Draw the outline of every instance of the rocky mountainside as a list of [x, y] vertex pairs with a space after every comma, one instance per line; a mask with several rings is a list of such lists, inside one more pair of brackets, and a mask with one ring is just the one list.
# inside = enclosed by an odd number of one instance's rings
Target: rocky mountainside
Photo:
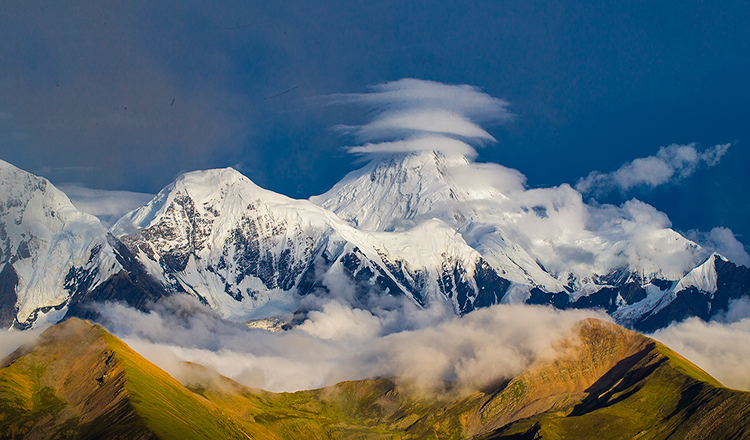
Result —
[[386, 297], [403, 297], [422, 307], [440, 301], [459, 314], [501, 302], [547, 304], [562, 308], [602, 308], [624, 325], [650, 332], [690, 316], [710, 318], [750, 291], [750, 271], [712, 253], [669, 228], [667, 217], [647, 205], [633, 200], [620, 207], [584, 204], [580, 194], [567, 185], [543, 189], [526, 189], [522, 174], [498, 165], [474, 163], [463, 157], [429, 151], [385, 156], [348, 175], [327, 193], [307, 200], [296, 200], [265, 190], [231, 168], [185, 173], [147, 204], [123, 217], [107, 232], [95, 218], [77, 211], [49, 182], [6, 164], [0, 169], [0, 243], [3, 255], [0, 277], [0, 325], [26, 327], [48, 320], [55, 322], [65, 315], [91, 317], [97, 312], [89, 306], [96, 301], [117, 300], [141, 308], [163, 296], [180, 291], [193, 295], [228, 319], [244, 321], [298, 312], [306, 295], [334, 296], [362, 308], [378, 307]]
[[[406, 296], [424, 306], [431, 300], [468, 301], [467, 291], [474, 300], [479, 291], [475, 277], [488, 267], [479, 254], [465, 243], [458, 234], [440, 221], [427, 221], [405, 232], [379, 232], [361, 231], [344, 222], [331, 212], [304, 200], [296, 200], [262, 189], [232, 168], [188, 173], [159, 193], [149, 204], [118, 221], [112, 231], [154, 277], [172, 292], [183, 291], [194, 295], [230, 319], [245, 320], [295, 311], [299, 297], [313, 293], [341, 296], [364, 308], [373, 295]], [[487, 304], [496, 303], [500, 298], [493, 297]], [[503, 284], [496, 274], [492, 280]]]
[[533, 364], [517, 377], [501, 378], [491, 388], [458, 394], [450, 392], [437, 396], [419, 394], [398, 378], [349, 381], [325, 389], [277, 394], [249, 389], [197, 364], [184, 364], [180, 383], [100, 327], [72, 318], [47, 330], [33, 345], [24, 346], [0, 362], [0, 438], [158, 438], [162, 439], [245, 438], [283, 439], [316, 438], [417, 439], [583, 438], [706, 439], [746, 438], [750, 433], [750, 394], [724, 388], [711, 377], [663, 345], [615, 325], [596, 320], [581, 321], [569, 335], [562, 335], [559, 356]]
[[96, 217], [78, 211], [64, 194], [48, 181], [0, 161], [0, 326], [7, 328], [14, 325], [23, 329], [44, 322], [58, 322], [73, 306], [80, 315], [92, 314], [81, 305], [95, 299], [120, 299], [143, 307], [148, 300], [160, 297], [164, 292], [130, 257], [128, 251], [115, 238], [111, 237]]
[[[651, 332], [692, 315], [707, 319], [727, 309], [728, 301], [750, 294], [750, 271], [702, 248], [670, 228], [666, 217], [648, 205], [635, 201], [626, 202], [622, 207], [591, 205], [584, 203], [580, 194], [566, 185], [541, 189], [526, 189], [522, 174], [498, 165], [474, 163], [464, 157], [428, 151], [383, 157], [349, 174], [325, 194], [311, 198], [314, 203], [331, 210], [358, 229], [375, 231], [408, 230], [426, 221], [440, 220], [450, 227], [481, 255], [482, 259], [501, 281], [479, 285], [479, 291], [492, 291], [501, 302], [519, 302], [553, 305], [560, 308], [603, 308], [622, 324]], [[472, 310], [459, 304], [456, 308], [460, 313]]]

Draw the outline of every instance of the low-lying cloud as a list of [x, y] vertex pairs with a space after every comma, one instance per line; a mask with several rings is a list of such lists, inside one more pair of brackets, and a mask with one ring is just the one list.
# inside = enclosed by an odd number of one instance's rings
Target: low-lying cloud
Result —
[[49, 327], [48, 325], [23, 331], [12, 329], [3, 331], [2, 336], [0, 339], [0, 360], [4, 359], [7, 356], [23, 345], [33, 343], [44, 330]]
[[[278, 392], [318, 388], [343, 381], [377, 377], [397, 377], [404, 384], [424, 393], [467, 392], [483, 389], [520, 373], [535, 361], [550, 359], [560, 354], [555, 344], [580, 320], [589, 317], [609, 320], [603, 313], [589, 310], [557, 310], [550, 307], [523, 305], [495, 305], [459, 317], [441, 310], [423, 310], [410, 306], [372, 312], [355, 308], [333, 300], [324, 303], [296, 328], [279, 333], [249, 327], [242, 323], [228, 322], [189, 296], [174, 296], [163, 301], [151, 312], [143, 312], [118, 304], [101, 305], [106, 327], [147, 358], [180, 380], [191, 380], [183, 361], [202, 364], [247, 386]], [[690, 360], [730, 388], [750, 390], [750, 307], [750, 299], [745, 297], [730, 302], [729, 310], [709, 322], [691, 318], [650, 335]]]
[[731, 144], [720, 144], [701, 152], [696, 149], [696, 143], [685, 145], [679, 145], [675, 144], [660, 148], [656, 155], [636, 159], [621, 166], [618, 170], [608, 173], [593, 171], [585, 178], [579, 180], [576, 185], [576, 189], [582, 193], [597, 196], [605, 195], [613, 191], [618, 191], [623, 194], [637, 187], [652, 188], [689, 177], [700, 167], [711, 167], [717, 165], [722, 157], [727, 151]]
[[331, 104], [357, 104], [369, 107], [372, 112], [372, 118], [367, 124], [356, 126], [337, 126], [341, 132], [352, 135], [362, 145], [350, 147], [349, 152], [357, 154], [367, 154], [434, 150], [470, 156], [477, 155], [474, 146], [497, 140], [478, 124], [483, 123], [502, 123], [513, 117], [508, 110], [509, 102], [483, 93], [479, 88], [467, 85], [451, 85], [430, 81], [414, 79], [403, 79], [372, 87], [370, 93], [340, 94], [328, 96], [327, 101]]
[[692, 318], [656, 332], [652, 336], [687, 358], [717, 379], [727, 387], [744, 390], [750, 390], [750, 333], [750, 299], [744, 297], [731, 301], [727, 311], [708, 323], [698, 318]]
[[152, 312], [142, 312], [121, 305], [107, 304], [100, 310], [106, 318], [104, 325], [153, 362], [179, 378], [183, 371], [180, 361], [190, 361], [202, 364], [246, 385], [273, 391], [291, 391], [332, 385], [340, 381], [376, 377], [400, 377], [404, 384], [425, 392], [444, 392], [448, 382], [453, 390], [465, 391], [480, 389], [517, 374], [536, 360], [555, 356], [555, 342], [580, 320], [591, 316], [607, 319], [605, 315], [594, 311], [561, 311], [546, 307], [522, 305], [498, 305], [458, 317], [443, 310], [422, 310], [408, 305], [388, 310], [370, 311], [354, 308], [336, 301], [323, 302], [319, 310], [310, 312], [306, 320], [296, 328], [281, 333], [249, 328], [244, 324], [225, 321], [190, 297], [178, 296], [163, 301]]

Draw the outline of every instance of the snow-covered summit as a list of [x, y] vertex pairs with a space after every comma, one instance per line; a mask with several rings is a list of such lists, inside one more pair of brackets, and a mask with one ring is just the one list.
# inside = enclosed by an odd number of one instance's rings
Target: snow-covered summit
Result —
[[386, 156], [350, 173], [325, 194], [311, 197], [312, 202], [336, 212], [342, 218], [361, 230], [382, 231], [403, 230], [434, 217], [452, 217], [457, 221], [465, 217], [462, 204], [468, 200], [478, 200], [505, 196], [494, 187], [473, 184], [471, 177], [461, 173], [469, 164], [468, 158], [458, 155], [449, 155], [435, 151], [420, 152]]
[[695, 288], [700, 291], [712, 294], [717, 291], [717, 276], [716, 260], [729, 261], [718, 253], [713, 253], [704, 263], [692, 270], [677, 282], [672, 289], [677, 292], [691, 288]]
[[147, 205], [130, 213], [117, 222], [112, 231], [157, 279], [170, 290], [190, 292], [232, 319], [248, 319], [270, 315], [269, 310], [293, 311], [298, 297], [320, 289], [334, 295], [367, 297], [374, 291], [411, 297], [420, 304], [433, 300], [449, 301], [458, 312], [472, 306], [481, 287], [472, 277], [483, 270], [488, 281], [498, 279], [476, 251], [449, 225], [439, 219], [428, 219], [404, 232], [361, 230], [342, 220], [335, 214], [306, 200], [296, 200], [262, 189], [233, 169], [187, 173], [165, 188]]
[[[421, 306], [442, 300], [459, 314], [500, 302], [524, 302], [569, 307], [602, 307], [623, 323], [657, 325], [646, 321], [653, 315], [662, 320], [693, 313], [705, 315], [743, 292], [750, 272], [706, 251], [670, 228], [666, 215], [635, 199], [620, 206], [587, 204], [570, 185], [527, 190], [523, 174], [498, 165], [475, 163], [461, 155], [426, 151], [383, 156], [348, 175], [326, 194], [299, 201], [261, 188], [232, 168], [190, 172], [179, 177], [145, 205], [123, 216], [108, 233], [95, 218], [77, 211], [65, 195], [47, 181], [0, 162], [0, 279], [0, 286], [12, 286], [0, 292], [0, 321], [5, 325], [15, 322], [22, 328], [42, 319], [59, 320], [67, 310], [82, 314], [80, 304], [121, 299], [138, 307], [175, 291], [193, 295], [229, 319], [242, 321], [296, 312], [306, 295], [331, 295], [365, 308], [374, 297], [403, 296]], [[702, 304], [706, 310], [693, 312], [694, 304]], [[698, 291], [700, 299], [684, 300]]]
[[636, 201], [628, 202], [621, 207], [587, 205], [577, 191], [567, 185], [541, 189], [525, 189], [525, 176], [517, 171], [493, 164], [478, 164], [464, 157], [431, 151], [384, 156], [351, 173], [325, 194], [310, 198], [312, 202], [332, 211], [351, 224], [366, 230], [406, 230], [426, 220], [438, 218], [452, 227], [493, 266], [513, 282], [530, 284], [551, 292], [582, 289], [586, 284], [610, 284], [615, 274], [644, 282], [654, 278], [679, 279], [706, 257], [706, 252], [696, 244], [670, 229], [667, 217], [646, 204]]
[[56, 188], [47, 180], [19, 169], [0, 160], [0, 247], [3, 278], [14, 286], [15, 302], [2, 304], [2, 325], [6, 326], [13, 322], [24, 323], [36, 320], [38, 315], [53, 314], [52, 321], [63, 317], [53, 309], [63, 308], [70, 297], [74, 278], [70, 271], [96, 272], [90, 282], [94, 287], [121, 268], [106, 240], [106, 230], [96, 217], [78, 211], [71, 203], [67, 196]]

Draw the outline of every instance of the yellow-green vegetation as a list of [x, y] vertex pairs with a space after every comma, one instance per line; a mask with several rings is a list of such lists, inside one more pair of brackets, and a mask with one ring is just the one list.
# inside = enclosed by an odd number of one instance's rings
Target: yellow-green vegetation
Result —
[[726, 389], [700, 369], [659, 343], [615, 325], [595, 320], [582, 321], [571, 334], [559, 341], [556, 355], [542, 359], [521, 374], [488, 389], [467, 394], [449, 391], [442, 395], [424, 395], [397, 380], [385, 379], [350, 381], [323, 389], [278, 394], [248, 388], [197, 364], [186, 364], [181, 384], [100, 327], [74, 318], [47, 330], [34, 346], [22, 348], [0, 363], [0, 438], [35, 438], [282, 439], [496, 439], [637, 438], [648, 439], [685, 438], [750, 438], [750, 393]]

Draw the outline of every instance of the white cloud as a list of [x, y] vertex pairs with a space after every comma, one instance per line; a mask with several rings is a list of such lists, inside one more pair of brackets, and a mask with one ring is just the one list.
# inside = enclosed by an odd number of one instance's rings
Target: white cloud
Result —
[[64, 192], [78, 210], [95, 216], [99, 218], [105, 226], [109, 227], [127, 213], [144, 205], [155, 196], [150, 194], [126, 191], [117, 191], [96, 189], [92, 189], [76, 184], [68, 183], [66, 184], [57, 185], [57, 188]]
[[731, 301], [728, 312], [719, 316], [714, 321], [705, 322], [696, 317], [655, 332], [652, 336], [687, 358], [728, 387], [737, 389], [750, 390], [750, 365], [747, 361], [750, 357], [750, 301], [746, 296], [737, 300]]
[[349, 152], [357, 154], [402, 153], [424, 151], [439, 151], [471, 157], [476, 155], [476, 151], [470, 145], [463, 141], [443, 136], [436, 136], [417, 137], [413, 137], [408, 139], [388, 142], [368, 143], [358, 146], [350, 147]]
[[0, 337], [0, 360], [1, 360], [12, 353], [17, 349], [23, 345], [33, 343], [43, 331], [47, 329], [50, 325], [46, 325], [40, 327], [22, 331], [12, 329], [8, 330], [3, 330], [2, 337]]
[[452, 382], [459, 391], [473, 390], [517, 374], [536, 360], [555, 356], [554, 343], [580, 320], [592, 316], [608, 320], [605, 315], [591, 311], [561, 311], [545, 307], [521, 305], [498, 305], [458, 317], [443, 310], [421, 310], [405, 303], [400, 307], [370, 312], [331, 301], [309, 314], [307, 320], [295, 329], [280, 333], [273, 333], [222, 320], [217, 314], [188, 297], [181, 296], [168, 299], [151, 312], [145, 313], [119, 305], [108, 304], [101, 309], [107, 320], [104, 325], [149, 359], [179, 378], [182, 373], [178, 359], [202, 364], [249, 386], [275, 391], [289, 391], [320, 387], [342, 381], [382, 376], [403, 378], [404, 383], [425, 392], [444, 391], [445, 381]]
[[729, 228], [723, 227], [716, 227], [707, 233], [691, 230], [686, 233], [686, 237], [696, 242], [705, 248], [713, 252], [717, 252], [735, 263], [750, 267], [750, 256], [742, 243], [737, 240], [734, 234]]
[[450, 85], [433, 81], [408, 78], [396, 81], [388, 82], [371, 87], [372, 92], [363, 94], [336, 94], [329, 97], [330, 101], [334, 103], [363, 103], [379, 111], [422, 108], [441, 108], [479, 121], [492, 120], [506, 120], [512, 116], [507, 110], [509, 103], [504, 100], [493, 97], [481, 91], [478, 87], [467, 85]]
[[[413, 133], [431, 133], [460, 136], [466, 138], [475, 138], [496, 141], [489, 133], [462, 115], [440, 109], [415, 109], [409, 110], [389, 111], [375, 115], [370, 123], [363, 126], [347, 128], [357, 135], [359, 142], [392, 138]], [[339, 128], [346, 130], [347, 126]]]
[[582, 193], [598, 196], [607, 194], [614, 190], [624, 193], [636, 187], [647, 187], [652, 188], [689, 177], [701, 166], [711, 167], [717, 165], [731, 144], [719, 144], [700, 153], [695, 147], [695, 142], [687, 145], [680, 145], [674, 144], [667, 147], [662, 147], [655, 156], [639, 158], [625, 164], [617, 170], [609, 173], [592, 172], [585, 178], [579, 180], [576, 185], [576, 189]]
[[364, 145], [351, 147], [349, 151], [358, 154], [385, 153], [434, 150], [472, 156], [477, 155], [471, 144], [479, 145], [496, 140], [478, 123], [499, 123], [509, 120], [513, 115], [507, 110], [509, 103], [482, 92], [479, 88], [467, 85], [451, 85], [430, 81], [414, 79], [403, 79], [372, 87], [372, 92], [361, 94], [337, 94], [328, 97], [327, 102], [334, 104], [361, 104], [369, 107], [373, 112], [371, 122], [360, 126], [338, 126], [339, 130], [352, 135]]

